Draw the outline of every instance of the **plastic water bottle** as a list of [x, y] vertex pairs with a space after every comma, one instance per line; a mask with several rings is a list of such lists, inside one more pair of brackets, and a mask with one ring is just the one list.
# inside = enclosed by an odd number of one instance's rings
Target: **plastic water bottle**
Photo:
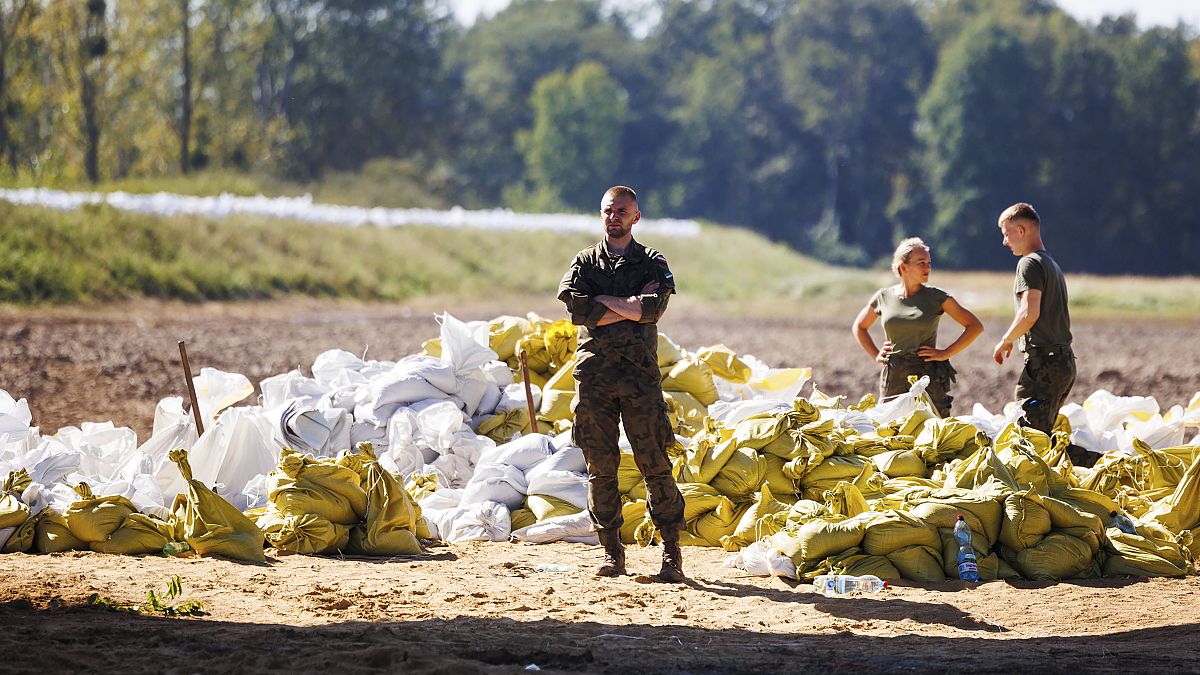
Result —
[[813, 582], [814, 592], [827, 597], [845, 596], [855, 593], [875, 593], [888, 588], [888, 583], [872, 575], [857, 576], [841, 574], [836, 575], [830, 574], [824, 574], [816, 577]]
[[181, 555], [191, 550], [189, 545], [185, 542], [176, 542], [172, 541], [165, 544], [162, 551], [164, 555], [169, 557]]
[[1115, 511], [1111, 511], [1108, 526], [1115, 527], [1128, 534], [1136, 534], [1136, 525], [1129, 517]]
[[972, 532], [963, 515], [958, 515], [954, 528], [954, 535], [958, 543], [957, 561], [959, 578], [964, 581], [971, 582], [980, 582], [978, 571], [977, 561], [972, 542]]
[[576, 566], [553, 563], [538, 563], [535, 567], [535, 571], [542, 572], [565, 573], [575, 572], [577, 570]]

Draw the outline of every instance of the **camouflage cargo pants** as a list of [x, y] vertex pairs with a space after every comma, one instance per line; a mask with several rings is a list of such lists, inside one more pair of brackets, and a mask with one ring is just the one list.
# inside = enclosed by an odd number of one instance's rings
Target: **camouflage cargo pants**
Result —
[[1058, 414], [1073, 386], [1076, 378], [1076, 365], [1073, 353], [1069, 348], [1050, 351], [1036, 350], [1026, 354], [1025, 364], [1015, 389], [1015, 398], [1025, 413], [1021, 424], [1050, 434]]
[[883, 366], [879, 379], [880, 400], [906, 393], [912, 388], [908, 381], [909, 376], [927, 376], [931, 379], [926, 391], [935, 405], [937, 414], [944, 418], [950, 415], [953, 398], [949, 393], [951, 385], [955, 380], [956, 372], [948, 361], [934, 362], [927, 362], [915, 356], [893, 355]]
[[622, 421], [638, 467], [645, 479], [650, 513], [654, 524], [662, 531], [678, 530], [683, 524], [683, 499], [671, 473], [672, 468], [666, 452], [674, 440], [661, 389], [661, 378], [656, 362], [648, 358], [644, 362], [632, 363], [628, 358], [590, 355], [578, 363], [575, 373], [577, 385], [573, 439], [583, 452], [589, 473], [589, 511], [598, 531], [619, 529], [623, 523], [617, 475], [620, 461], [618, 420]]

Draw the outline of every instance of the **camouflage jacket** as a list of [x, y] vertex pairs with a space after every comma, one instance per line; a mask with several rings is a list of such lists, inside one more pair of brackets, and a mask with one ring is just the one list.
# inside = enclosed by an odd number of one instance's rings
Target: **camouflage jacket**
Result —
[[[564, 303], [573, 324], [586, 326], [587, 335], [579, 348], [582, 357], [587, 354], [608, 353], [633, 357], [638, 362], [647, 354], [657, 360], [657, 336], [656, 323], [665, 311], [670, 295], [675, 292], [675, 283], [664, 255], [633, 240], [623, 256], [614, 256], [609, 253], [606, 242], [602, 241], [579, 252], [560, 283], [558, 297]], [[641, 305], [641, 319], [637, 322], [626, 320], [602, 326], [596, 324], [608, 309], [593, 298], [600, 295], [638, 298]], [[660, 285], [655, 293], [641, 293], [644, 287], [655, 280]]]

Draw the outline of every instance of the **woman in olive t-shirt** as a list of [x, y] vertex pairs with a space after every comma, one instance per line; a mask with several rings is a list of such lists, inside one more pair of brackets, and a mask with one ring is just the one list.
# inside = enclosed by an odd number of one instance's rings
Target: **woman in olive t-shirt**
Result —
[[[910, 238], [901, 242], [893, 255], [892, 268], [900, 280], [900, 284], [879, 289], [858, 315], [852, 328], [855, 337], [864, 350], [881, 365], [880, 388], [881, 400], [910, 391], [908, 376], [929, 376], [930, 383], [927, 391], [941, 417], [949, 416], [953, 397], [948, 392], [956, 374], [948, 360], [963, 350], [982, 333], [982, 325], [978, 318], [943, 290], [927, 285], [931, 268], [930, 250], [920, 238]], [[963, 333], [945, 349], [936, 348], [938, 324], [943, 312], [963, 326]], [[877, 348], [869, 332], [877, 317], [881, 317], [885, 338], [882, 348]]]

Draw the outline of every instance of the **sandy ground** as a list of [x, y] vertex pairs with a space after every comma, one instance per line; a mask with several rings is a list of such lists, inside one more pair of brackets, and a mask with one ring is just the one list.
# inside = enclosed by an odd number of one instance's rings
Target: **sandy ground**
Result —
[[[630, 550], [630, 576], [600, 582], [588, 573], [601, 557], [596, 547], [560, 543], [547, 545], [473, 544], [436, 547], [419, 559], [376, 560], [303, 556], [272, 557], [262, 566], [210, 559], [108, 556], [90, 553], [0, 557], [0, 672], [257, 672], [277, 668], [292, 671], [514, 672], [532, 665], [547, 671], [644, 672], [1062, 672], [1200, 672], [1193, 643], [1200, 614], [1200, 579], [1115, 579], [1058, 583], [992, 582], [969, 589], [959, 582], [902, 585], [876, 597], [825, 599], [805, 584], [752, 577], [721, 567], [724, 551], [685, 548], [689, 584], [654, 584], [658, 553], [654, 548]], [[206, 365], [244, 373], [253, 381], [299, 366], [306, 372], [317, 353], [336, 347], [382, 359], [399, 358], [436, 334], [432, 306], [387, 307], [297, 302], [271, 305], [130, 305], [82, 310], [0, 310], [0, 388], [29, 399], [36, 421], [49, 434], [62, 425], [111, 419], [146, 437], [158, 399], [183, 393], [176, 340], [187, 339], [194, 371]], [[858, 396], [875, 388], [875, 368], [851, 340], [847, 317], [737, 318], [687, 307], [664, 320], [662, 330], [688, 349], [719, 342], [777, 365], [811, 365], [823, 391]], [[1155, 395], [1164, 406], [1186, 402], [1200, 387], [1200, 353], [1193, 340], [1200, 323], [1141, 322], [1076, 322], [1080, 397], [1102, 387], [1119, 394]], [[999, 320], [985, 321], [986, 335], [956, 363], [960, 373], [957, 410], [979, 400], [995, 411], [1010, 396], [1017, 369], [990, 364], [990, 347], [1003, 327]], [[92, 593], [133, 604], [177, 574], [184, 579], [184, 598], [203, 601], [205, 617], [179, 618], [116, 613], [85, 604]], [[515, 305], [499, 309], [464, 305], [447, 307], [464, 320], [534, 309], [549, 314], [554, 306]], [[575, 566], [574, 573], [536, 572], [541, 561]]]

